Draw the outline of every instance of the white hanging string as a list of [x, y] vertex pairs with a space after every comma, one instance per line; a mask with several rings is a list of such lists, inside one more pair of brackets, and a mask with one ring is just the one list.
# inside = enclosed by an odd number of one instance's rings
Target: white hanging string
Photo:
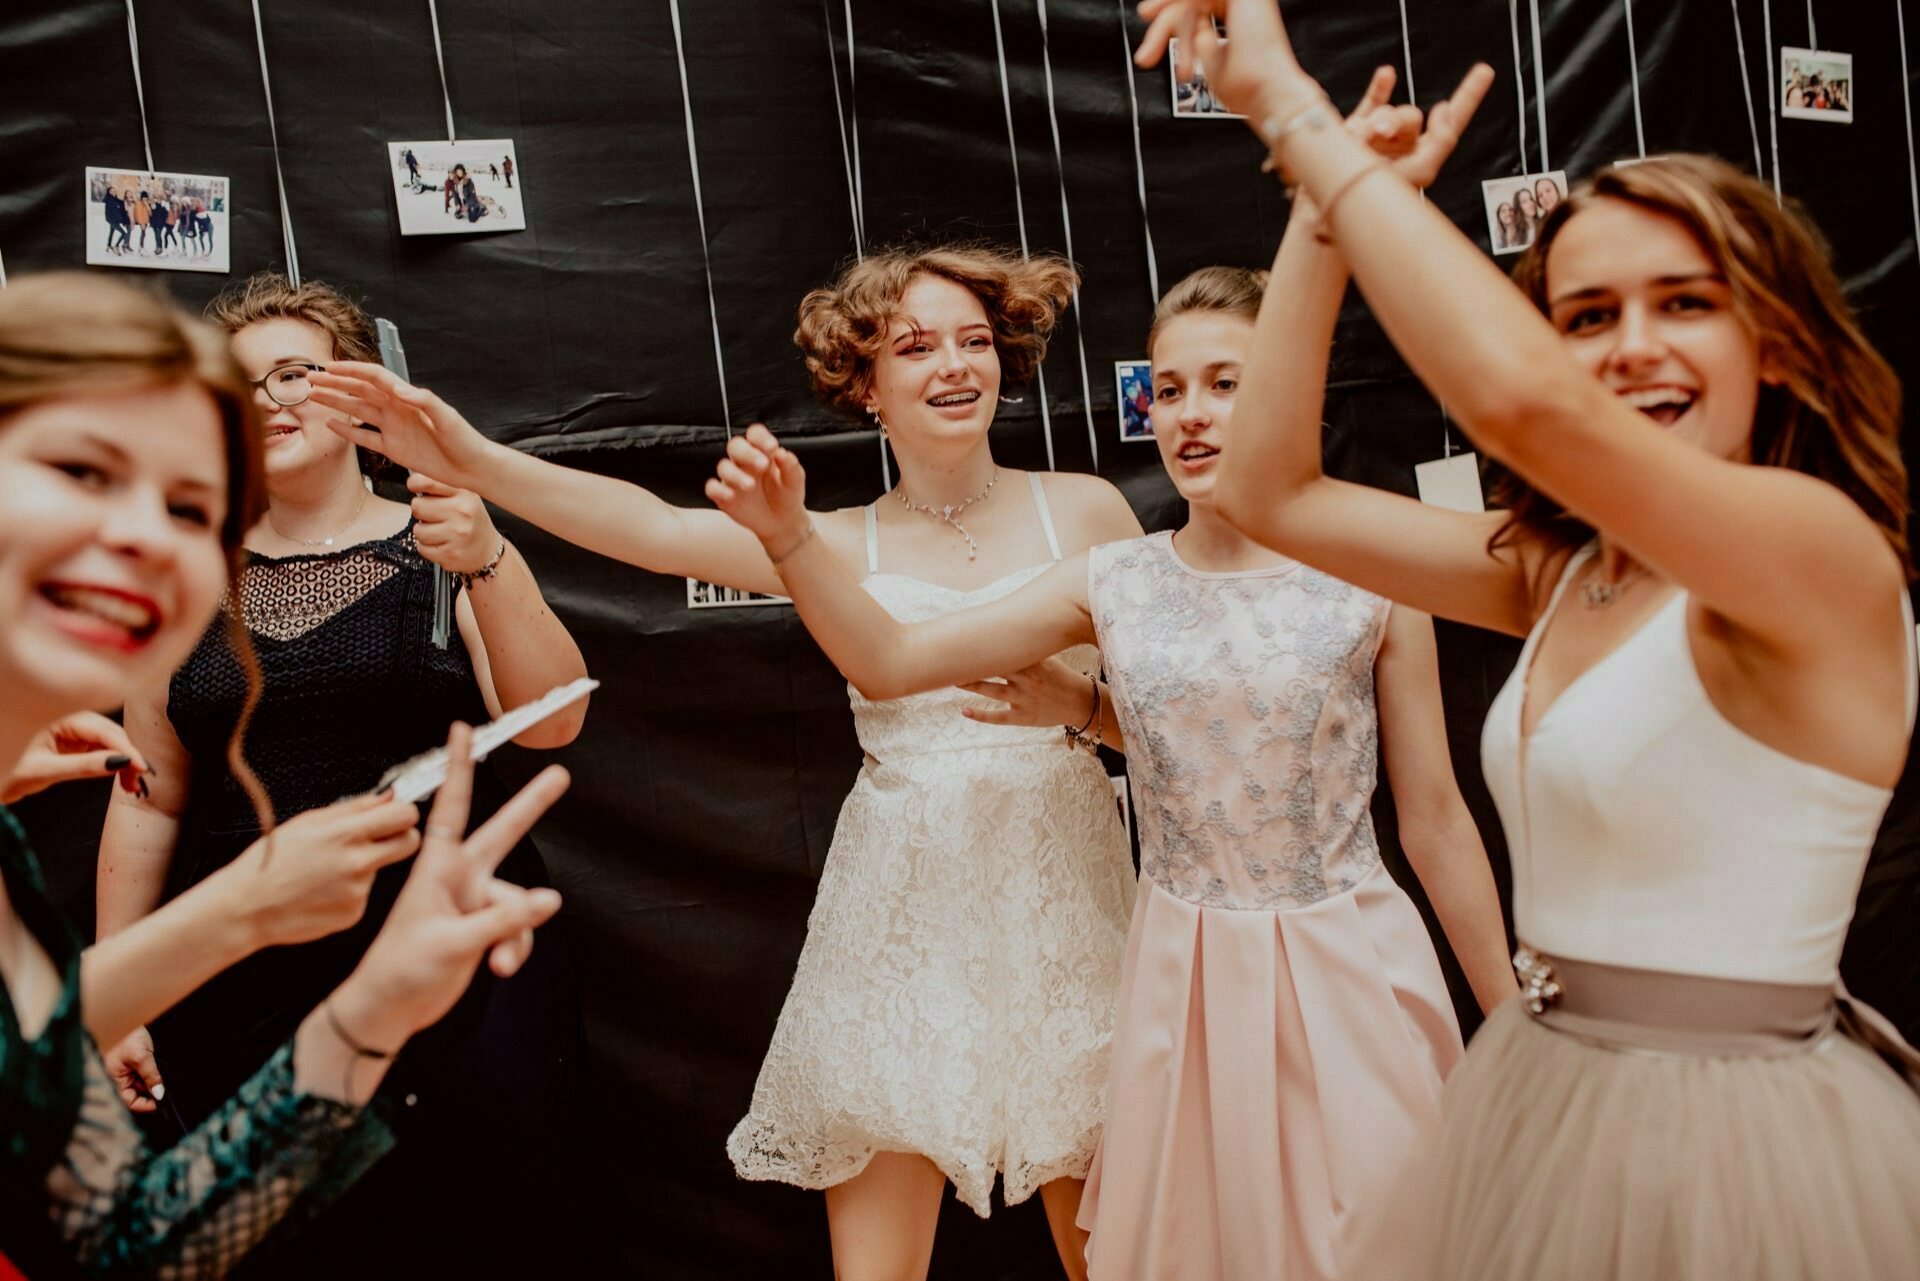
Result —
[[[1406, 0], [1398, 0], [1403, 42], [1404, 75], [1409, 103], [1418, 106], [1410, 38], [1410, 24]], [[1449, 417], [1444, 403], [1437, 402], [1442, 419], [1443, 435], [1443, 458], [1450, 458], [1453, 451]], [[1425, 195], [1424, 189], [1420, 194], [1424, 203]], [[1524, 161], [1524, 139], [1522, 145], [1522, 155]]]
[[1730, 0], [1736, 44], [1736, 50], [1741, 76], [1743, 93], [1753, 146], [1756, 176], [1764, 178], [1766, 170], [1762, 152], [1762, 146], [1752, 102], [1752, 91], [1748, 65], [1748, 57], [1744, 46], [1743, 31], [1739, 8], [1740, 0]]
[[1895, 0], [1897, 27], [1900, 45], [1901, 79], [1907, 143], [1909, 155], [1910, 189], [1914, 223], [1916, 255], [1920, 257], [1920, 165], [1916, 164], [1915, 144], [1908, 64], [1907, 42], [1904, 24], [1904, 0]]
[[156, 169], [151, 143], [144, 97], [136, 19], [133, 0], [125, 0], [133, 76], [141, 124], [147, 169], [150, 174]]
[[[864, 262], [864, 225], [863, 186], [858, 149], [857, 99], [854, 93], [855, 47], [850, 0], [844, 3], [847, 33], [849, 91], [844, 104], [841, 94], [837, 55], [834, 43], [832, 0], [822, 0], [843, 160], [847, 183], [857, 261]], [[885, 432], [876, 427], [875, 434], [883, 480], [882, 494], [892, 491], [893, 482]]]
[[443, 96], [447, 127], [447, 136], [450, 144], [457, 141], [445, 66], [441, 35], [437, 14], [437, 0], [427, 0], [437, 63]]
[[1780, 171], [1779, 132], [1778, 128], [1780, 103], [1774, 77], [1774, 65], [1776, 48], [1771, 32], [1771, 0], [1762, 0], [1764, 56], [1763, 60], [1766, 76], [1768, 99], [1769, 134], [1772, 166], [1772, 183], [1778, 205], [1783, 199]]
[[[1055, 102], [1055, 92], [1050, 60], [1047, 0], [1036, 0], [1041, 37], [1043, 72], [1053, 150], [1059, 181], [1064, 247], [1068, 260], [1075, 260], [1062, 145]], [[1084, 339], [1084, 311], [1082, 306], [1079, 285], [1076, 281], [1071, 294], [1078, 362], [1083, 386], [1083, 405], [1093, 468], [1098, 471], [1099, 449], [1092, 403], [1093, 396]]]
[[1808, 48], [1818, 50], [1819, 46], [1814, 11], [1813, 0], [1807, 0]]
[[301, 282], [297, 252], [290, 214], [290, 203], [287, 197], [278, 143], [260, 4], [260, 0], [251, 0], [252, 14], [256, 32], [256, 41], [275, 170], [275, 180], [280, 210], [288, 280], [297, 287]]
[[1638, 70], [1637, 48], [1633, 24], [1633, 0], [1623, 0], [1626, 22], [1626, 29], [1630, 63], [1630, 85], [1638, 156], [1644, 160], [1646, 156], [1646, 151]]
[[1509, 9], [1514, 67], [1514, 82], [1516, 90], [1520, 161], [1522, 174], [1528, 170], [1527, 147], [1525, 85], [1522, 66], [1520, 26], [1518, 12], [1518, 0], [1509, 0]]
[[697, 221], [702, 244], [703, 264], [709, 301], [714, 348], [725, 430], [730, 439], [732, 433], [721, 337], [708, 237], [705, 220], [687, 64], [685, 59], [679, 0], [670, 0], [670, 13], [683, 100], [683, 108]]
[[1539, 134], [1540, 172], [1552, 172], [1552, 166], [1549, 155], [1546, 109], [1546, 91], [1543, 64], [1541, 24], [1538, 0], [1529, 0], [1532, 29], [1535, 93]]
[[[999, 80], [1009, 142], [1017, 222], [1023, 259], [1031, 259], [1019, 172], [1017, 144], [1011, 107], [1008, 68], [1005, 52], [999, 0], [990, 0], [995, 39]], [[1036, 367], [1036, 391], [1038, 396], [1048, 470], [1055, 470], [1055, 454], [1044, 374], [1044, 370]]]
[[1129, 9], [1128, 0], [1117, 0], [1126, 71], [1125, 78], [1130, 114], [1138, 196], [1140, 206], [1152, 303], [1157, 306], [1160, 295], [1156, 257], [1148, 212], [1147, 186], [1144, 165], [1137, 89], [1135, 83], [1136, 69], [1133, 60], [1133, 44], [1126, 20]]
[[[847, 185], [857, 261], [864, 261], [864, 233], [861, 185], [857, 160], [857, 116], [851, 113], [842, 98], [833, 28], [831, 0], [823, 0], [823, 16], [826, 21], [827, 40], [843, 162]], [[854, 49], [849, 0], [848, 44], [849, 82], [853, 77], [853, 57]], [[853, 140], [851, 151], [849, 145], [850, 134]]]

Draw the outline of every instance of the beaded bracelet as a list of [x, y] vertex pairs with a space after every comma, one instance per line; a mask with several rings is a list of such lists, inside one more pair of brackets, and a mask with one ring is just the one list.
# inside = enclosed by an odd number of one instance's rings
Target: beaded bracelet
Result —
[[455, 572], [453, 576], [460, 580], [463, 589], [470, 591], [474, 583], [495, 577], [508, 549], [507, 543], [502, 539], [499, 550], [491, 561], [477, 570], [470, 572]]

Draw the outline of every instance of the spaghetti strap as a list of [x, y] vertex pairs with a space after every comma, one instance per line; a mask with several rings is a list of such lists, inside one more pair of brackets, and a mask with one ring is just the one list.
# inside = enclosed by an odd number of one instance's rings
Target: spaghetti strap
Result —
[[1062, 554], [1044, 492], [1042, 474], [1035, 470], [1028, 473], [1033, 496], [1053, 561], [1062, 560]]
[[1920, 706], [1920, 658], [1920, 653], [1916, 653], [1915, 645], [1920, 639], [1915, 630], [1915, 619], [1911, 599], [1907, 590], [1903, 585], [1900, 595], [1908, 659], [1906, 666], [1906, 710], [1907, 722], [1910, 728], [1915, 722], [1917, 706]]
[[877, 504], [869, 504], [864, 510], [865, 538], [867, 554], [867, 567], [869, 575], [878, 573], [877, 510]]

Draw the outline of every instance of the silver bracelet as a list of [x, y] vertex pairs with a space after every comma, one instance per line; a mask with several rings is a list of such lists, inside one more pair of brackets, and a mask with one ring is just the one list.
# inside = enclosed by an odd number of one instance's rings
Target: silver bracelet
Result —
[[1256, 127], [1255, 131], [1267, 145], [1268, 155], [1261, 165], [1262, 172], [1273, 172], [1280, 167], [1278, 152], [1284, 144], [1294, 133], [1303, 128], [1318, 129], [1329, 123], [1333, 118], [1330, 101], [1323, 96], [1283, 117], [1277, 112], [1263, 119]]

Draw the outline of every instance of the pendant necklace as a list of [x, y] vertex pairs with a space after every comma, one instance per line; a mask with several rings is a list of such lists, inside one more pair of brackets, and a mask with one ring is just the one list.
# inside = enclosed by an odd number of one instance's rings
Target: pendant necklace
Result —
[[896, 492], [908, 511], [927, 514], [950, 525], [960, 534], [967, 544], [969, 562], [977, 558], [977, 545], [975, 540], [957, 518], [959, 514], [988, 496], [996, 483], [998, 473], [996, 468], [983, 490], [962, 502], [938, 507], [914, 503], [906, 495], [903, 488]]
[[1610, 581], [1597, 575], [1582, 584], [1582, 595], [1587, 609], [1604, 609], [1613, 605], [1631, 585], [1647, 574], [1646, 567], [1636, 565], [1619, 579]]

